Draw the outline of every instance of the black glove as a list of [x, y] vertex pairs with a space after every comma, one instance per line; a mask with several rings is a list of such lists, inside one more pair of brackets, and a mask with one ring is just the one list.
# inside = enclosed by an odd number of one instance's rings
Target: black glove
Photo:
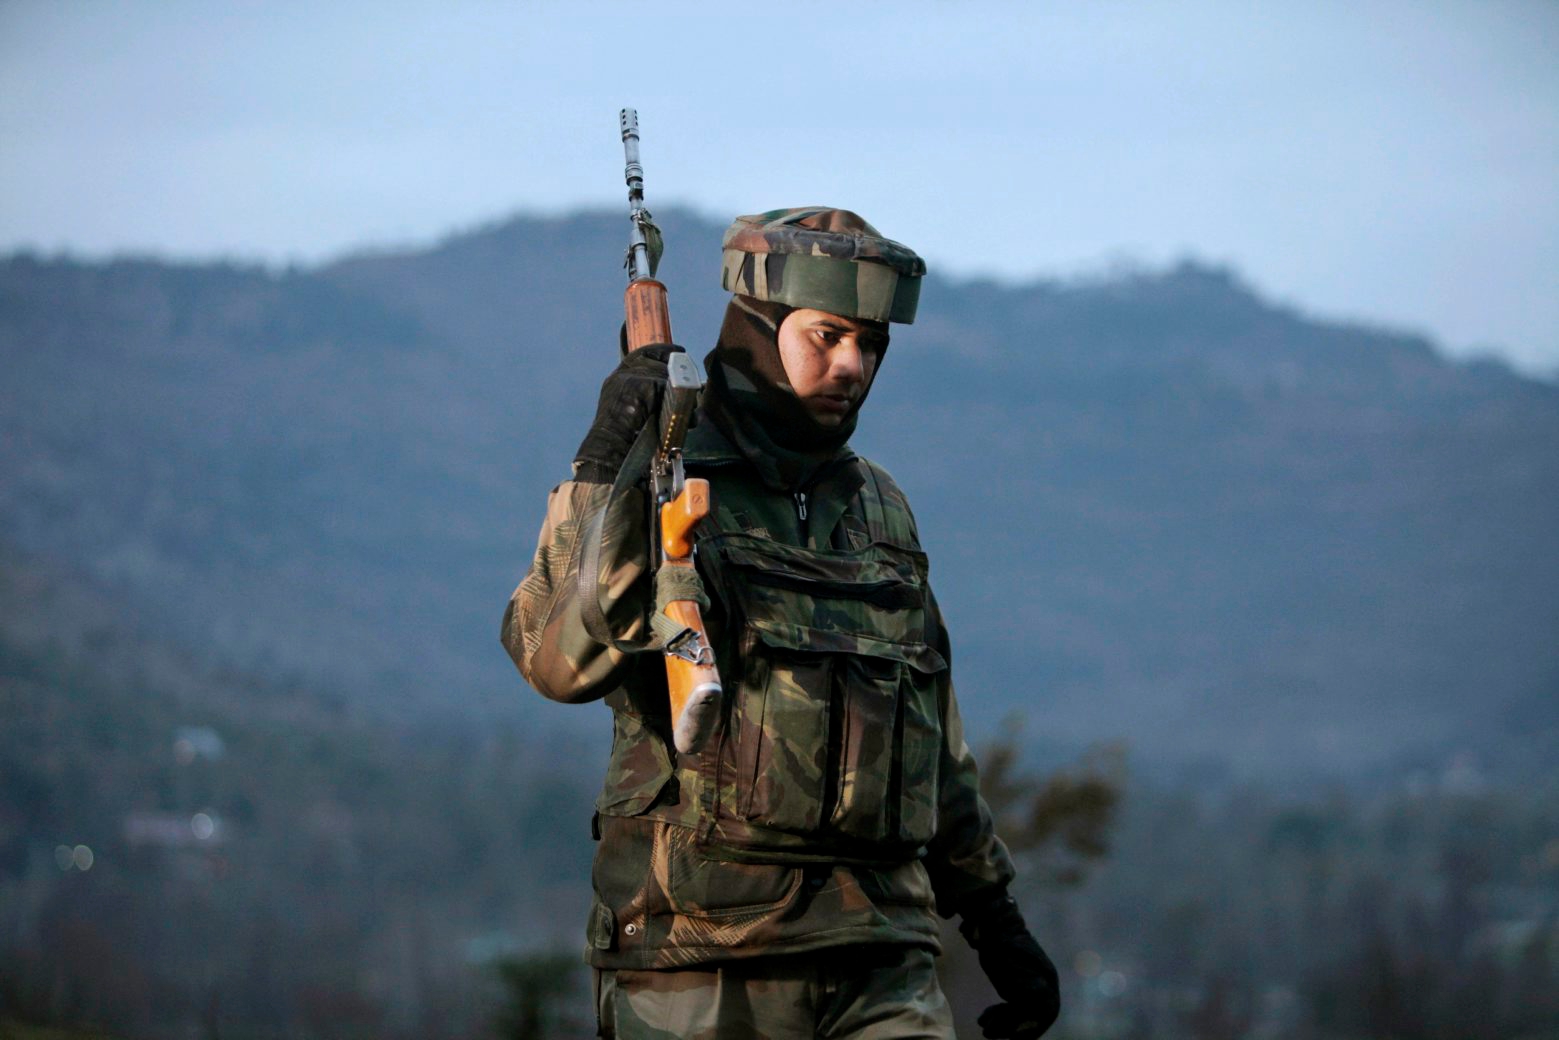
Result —
[[960, 931], [978, 955], [980, 965], [1003, 1002], [987, 1009], [977, 1018], [985, 1037], [995, 1040], [1036, 1040], [1055, 1022], [1060, 1010], [1059, 982], [1056, 968], [1029, 931], [1014, 899], [1003, 888], [983, 891], [965, 900], [961, 908]]
[[666, 344], [654, 344], [629, 353], [603, 383], [595, 418], [575, 457], [575, 479], [583, 482], [612, 483], [642, 426], [657, 417], [667, 380], [667, 360], [672, 353], [683, 352], [683, 347]]

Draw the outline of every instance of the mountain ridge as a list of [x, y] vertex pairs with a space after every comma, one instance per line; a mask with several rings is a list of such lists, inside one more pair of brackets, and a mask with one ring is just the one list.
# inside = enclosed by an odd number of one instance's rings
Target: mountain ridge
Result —
[[[893, 471], [915, 504], [954, 634], [965, 711], [977, 726], [1021, 710], [1064, 743], [1128, 737], [1146, 753], [1354, 767], [1463, 739], [1481, 716], [1458, 703], [1473, 689], [1497, 708], [1559, 683], [1559, 660], [1541, 633], [1559, 630], [1547, 533], [1559, 512], [1559, 390], [1496, 365], [1448, 361], [1424, 337], [1316, 320], [1297, 307], [1269, 304], [1230, 269], [1191, 263], [1085, 286], [1042, 281], [1019, 287], [928, 277], [921, 320], [896, 334], [856, 445]], [[247, 665], [319, 675], [384, 711], [488, 714], [518, 697], [537, 726], [597, 726], [593, 715], [552, 710], [524, 691], [496, 645], [497, 614], [528, 560], [546, 489], [562, 477], [613, 355], [621, 295], [622, 217], [591, 214], [500, 221], [425, 248], [358, 254], [305, 270], [119, 261], [0, 260], [0, 353], [16, 375], [0, 396], [6, 487], [0, 494], [0, 531], [29, 551], [55, 554], [126, 588], [195, 642]], [[700, 356], [725, 306], [713, 277], [720, 228], [685, 211], [662, 211], [676, 335]]]

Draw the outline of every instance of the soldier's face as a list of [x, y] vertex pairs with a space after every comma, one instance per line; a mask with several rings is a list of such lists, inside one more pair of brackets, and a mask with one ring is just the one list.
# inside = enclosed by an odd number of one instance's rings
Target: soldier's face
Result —
[[888, 341], [887, 333], [878, 325], [813, 309], [798, 309], [789, 314], [780, 326], [777, 338], [780, 357], [789, 383], [813, 418], [824, 427], [840, 426], [871, 383], [878, 360]]

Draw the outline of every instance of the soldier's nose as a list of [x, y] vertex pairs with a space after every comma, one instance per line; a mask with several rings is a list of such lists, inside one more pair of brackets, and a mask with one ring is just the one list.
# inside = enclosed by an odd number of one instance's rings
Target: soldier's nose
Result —
[[864, 376], [862, 353], [856, 345], [848, 341], [843, 341], [834, 348], [831, 359], [831, 375], [836, 381], [853, 383], [861, 381]]

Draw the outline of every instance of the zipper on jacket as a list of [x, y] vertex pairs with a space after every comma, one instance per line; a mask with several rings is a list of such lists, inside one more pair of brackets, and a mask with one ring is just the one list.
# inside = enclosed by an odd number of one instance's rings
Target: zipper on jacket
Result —
[[804, 492], [798, 492], [793, 495], [795, 501], [799, 520], [806, 521], [808, 517], [807, 502], [807, 494]]

